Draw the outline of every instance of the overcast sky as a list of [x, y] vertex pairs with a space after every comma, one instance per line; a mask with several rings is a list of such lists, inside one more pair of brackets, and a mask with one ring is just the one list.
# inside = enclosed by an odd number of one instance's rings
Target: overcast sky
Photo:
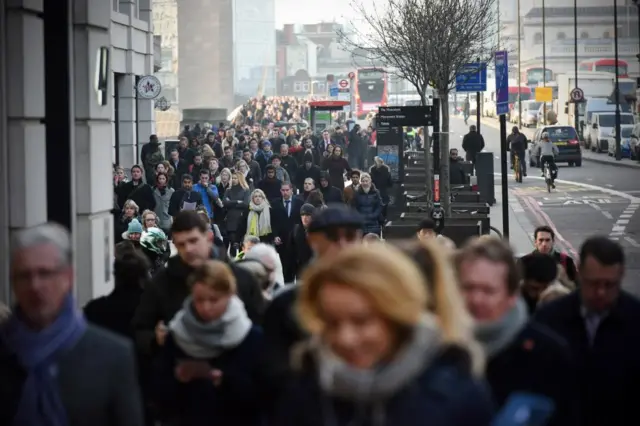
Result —
[[276, 27], [280, 29], [286, 23], [293, 23], [306, 24], [317, 23], [323, 21], [327, 22], [336, 21], [341, 22], [350, 21], [354, 18], [354, 13], [350, 4], [349, 0], [276, 0]]

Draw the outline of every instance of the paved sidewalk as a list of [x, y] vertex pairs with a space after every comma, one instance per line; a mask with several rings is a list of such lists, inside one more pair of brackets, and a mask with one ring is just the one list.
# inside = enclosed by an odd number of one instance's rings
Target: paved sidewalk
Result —
[[[640, 169], [640, 162], [626, 158], [619, 161], [605, 153], [596, 153], [583, 148], [582, 151], [583, 160], [604, 164], [614, 165], [620, 167]], [[481, 122], [481, 132], [482, 130], [482, 126], [486, 125], [499, 130], [499, 122], [497, 119], [486, 117], [482, 117]], [[536, 128], [521, 128], [521, 132], [529, 138], [532, 138], [535, 132]], [[509, 133], [513, 125], [512, 123], [507, 123], [507, 129]], [[475, 123], [475, 120], [470, 119], [469, 122]]]
[[[531, 252], [533, 249], [533, 232], [536, 226], [529, 220], [525, 213], [524, 209], [516, 197], [511, 193], [509, 193], [509, 241], [516, 255], [521, 256]], [[501, 186], [495, 185], [495, 192], [498, 200], [495, 205], [491, 207], [489, 215], [491, 226], [497, 228], [501, 233], [503, 230], [503, 217], [501, 201]]]

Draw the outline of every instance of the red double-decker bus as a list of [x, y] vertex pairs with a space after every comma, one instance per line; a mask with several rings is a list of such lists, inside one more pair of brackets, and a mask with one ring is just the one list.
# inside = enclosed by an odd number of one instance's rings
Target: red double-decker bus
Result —
[[598, 59], [594, 60], [583, 61], [579, 65], [579, 70], [585, 71], [600, 72], [606, 72], [614, 74], [616, 73], [616, 68], [617, 68], [618, 76], [623, 78], [628, 77], [628, 64], [626, 61], [618, 60], [617, 63], [617, 67], [615, 59]]
[[371, 67], [369, 68], [360, 68], [356, 70], [353, 85], [353, 92], [356, 102], [356, 116], [360, 119], [364, 118], [370, 111], [377, 111], [378, 106], [386, 106], [388, 101], [388, 73], [382, 69]]

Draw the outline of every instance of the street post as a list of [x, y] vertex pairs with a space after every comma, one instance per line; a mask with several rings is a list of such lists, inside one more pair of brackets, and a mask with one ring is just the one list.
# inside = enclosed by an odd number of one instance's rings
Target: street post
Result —
[[619, 75], [618, 65], [619, 63], [618, 36], [618, 13], [617, 0], [614, 0], [614, 46], [615, 68], [615, 101], [616, 105], [615, 110], [615, 158], [618, 162], [622, 159], [621, 146], [621, 128], [620, 105]]
[[506, 115], [509, 111], [508, 82], [509, 75], [507, 51], [499, 51], [495, 53], [495, 72], [497, 99], [496, 105], [497, 113], [500, 117], [501, 175], [502, 210], [503, 220], [503, 236], [507, 241], [509, 238], [509, 217], [507, 167], [507, 132]]

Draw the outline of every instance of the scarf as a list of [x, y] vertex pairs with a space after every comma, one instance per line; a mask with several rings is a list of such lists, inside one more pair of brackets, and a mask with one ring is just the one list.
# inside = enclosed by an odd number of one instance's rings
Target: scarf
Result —
[[65, 299], [61, 310], [55, 321], [43, 330], [37, 331], [31, 329], [22, 321], [19, 306], [0, 331], [0, 337], [15, 354], [27, 374], [17, 412], [13, 422], [13, 426], [68, 426], [67, 414], [62, 402], [57, 377], [58, 372], [56, 363], [61, 355], [75, 346], [86, 330], [86, 321], [80, 312], [75, 308], [75, 301], [72, 295], [68, 294]]
[[249, 207], [248, 222], [248, 230], [247, 234], [253, 236], [262, 237], [272, 233], [272, 229], [270, 223], [270, 209], [265, 201], [259, 205], [256, 205], [252, 200]]
[[528, 317], [526, 304], [523, 299], [519, 298], [514, 306], [501, 318], [495, 321], [477, 324], [475, 328], [475, 336], [484, 348], [487, 358], [491, 358], [499, 353], [509, 345], [521, 330], [527, 321]]
[[188, 356], [198, 359], [209, 359], [217, 357], [226, 350], [237, 347], [246, 337], [252, 326], [252, 322], [248, 317], [243, 303], [235, 294], [229, 300], [226, 310], [220, 318], [211, 322], [205, 323], [198, 319], [194, 311], [192, 296], [187, 297], [182, 308], [174, 317], [169, 324], [169, 328], [176, 343]]
[[[322, 391], [330, 396], [351, 401], [359, 406], [359, 417], [366, 417], [363, 407], [370, 405], [372, 409], [372, 426], [382, 426], [386, 424], [385, 413], [385, 403], [417, 378], [440, 352], [441, 348], [441, 333], [433, 316], [425, 314], [421, 320], [414, 328], [409, 340], [390, 362], [377, 368], [368, 370], [357, 369], [348, 365], [334, 354], [325, 346], [320, 344], [317, 351], [319, 382]], [[332, 417], [336, 417], [329, 403], [326, 407]]]

